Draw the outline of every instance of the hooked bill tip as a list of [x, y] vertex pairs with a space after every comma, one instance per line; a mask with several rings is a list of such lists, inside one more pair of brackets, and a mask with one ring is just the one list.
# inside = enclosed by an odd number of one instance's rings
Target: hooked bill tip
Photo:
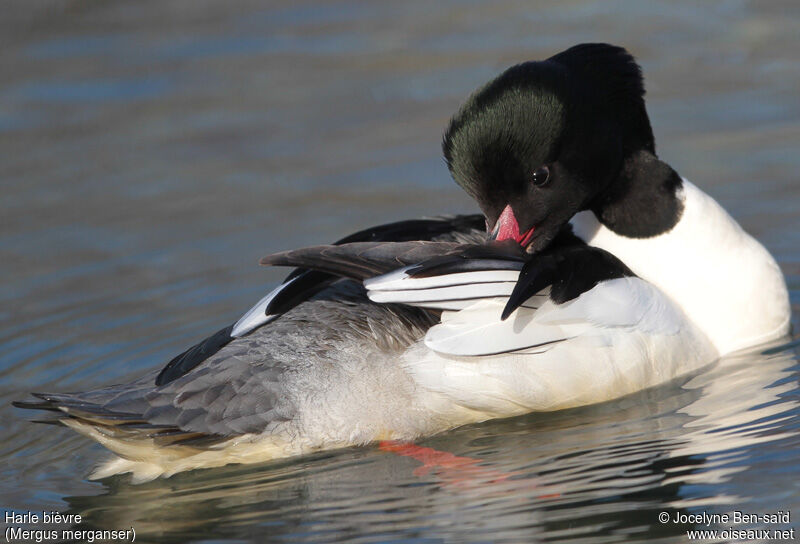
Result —
[[510, 204], [504, 208], [496, 223], [495, 228], [496, 235], [495, 238], [498, 241], [512, 239], [523, 246], [527, 245], [533, 235], [534, 227], [532, 227], [523, 233], [519, 233], [519, 224], [515, 216]]

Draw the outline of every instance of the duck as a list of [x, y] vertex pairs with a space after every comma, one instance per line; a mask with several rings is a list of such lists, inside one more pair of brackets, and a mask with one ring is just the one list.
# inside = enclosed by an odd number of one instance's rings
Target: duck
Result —
[[645, 103], [642, 71], [631, 54], [620, 46], [595, 43], [577, 45], [548, 58], [514, 65], [471, 94], [452, 117], [443, 135], [443, 156], [454, 180], [475, 201], [481, 213], [400, 221], [365, 229], [329, 244], [278, 252], [261, 259], [264, 265], [294, 267], [285, 280], [237, 320], [135, 381], [77, 393], [33, 393], [34, 400], [14, 402], [17, 407], [49, 411], [56, 422], [99, 442], [114, 454], [89, 476], [97, 479], [130, 472], [135, 483], [199, 468], [256, 462], [384, 441], [412, 441], [470, 423], [605, 402], [700, 371], [724, 355], [781, 338], [790, 332], [790, 306], [784, 278], [773, 257], [714, 200], [658, 157]]

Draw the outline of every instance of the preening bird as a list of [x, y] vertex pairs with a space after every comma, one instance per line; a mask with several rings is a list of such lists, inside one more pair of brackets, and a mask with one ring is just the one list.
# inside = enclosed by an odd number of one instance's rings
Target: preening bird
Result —
[[410, 440], [469, 423], [537, 411], [557, 410], [614, 399], [702, 368], [726, 353], [779, 338], [789, 331], [789, 302], [783, 277], [773, 258], [710, 197], [657, 157], [640, 68], [625, 49], [607, 44], [581, 44], [543, 60], [514, 65], [472, 94], [454, 115], [444, 135], [443, 152], [453, 179], [475, 200], [482, 214], [403, 221], [366, 229], [331, 244], [283, 252], [264, 257], [263, 264], [296, 267], [283, 282], [236, 321], [136, 381], [81, 393], [35, 393], [36, 400], [15, 405], [52, 411], [55, 420], [103, 444], [116, 455], [95, 471], [94, 478], [130, 471], [137, 482], [196, 468], [251, 462], [388, 439]]

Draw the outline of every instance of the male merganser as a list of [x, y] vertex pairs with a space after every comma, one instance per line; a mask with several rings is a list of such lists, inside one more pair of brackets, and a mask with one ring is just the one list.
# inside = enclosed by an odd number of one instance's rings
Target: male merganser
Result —
[[137, 381], [84, 393], [35, 394], [41, 401], [15, 404], [57, 412], [58, 421], [100, 442], [118, 455], [94, 472], [93, 478], [131, 471], [137, 482], [194, 468], [249, 462], [389, 439], [409, 440], [469, 423], [530, 412], [561, 409], [613, 399], [699, 369], [728, 352], [783, 337], [789, 330], [789, 302], [783, 276], [769, 253], [708, 196], [656, 157], [639, 66], [625, 49], [605, 44], [581, 44], [543, 61], [515, 65], [474, 93], [454, 116], [443, 139], [444, 154], [453, 177], [477, 202], [484, 214], [398, 222], [358, 232], [334, 244], [266, 256], [264, 264], [300, 267], [237, 321]]

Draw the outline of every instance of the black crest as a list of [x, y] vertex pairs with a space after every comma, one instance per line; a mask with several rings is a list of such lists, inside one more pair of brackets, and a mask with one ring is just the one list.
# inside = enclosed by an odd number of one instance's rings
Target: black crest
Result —
[[[645, 91], [641, 71], [634, 58], [624, 48], [606, 44], [580, 44], [542, 61], [532, 61], [513, 66], [471, 95], [451, 120], [443, 139], [444, 156], [453, 177], [479, 204], [491, 225], [507, 205], [511, 205], [520, 224], [520, 232], [536, 226], [532, 250], [540, 250], [554, 238], [561, 227], [578, 211], [591, 208], [612, 229], [625, 236], [651, 236], [672, 227], [680, 216], [681, 208], [675, 196], [681, 181], [674, 171], [656, 158], [654, 138], [644, 101]], [[666, 196], [666, 200], [657, 198], [652, 203], [662, 209], [646, 215], [660, 218], [657, 222], [642, 214], [641, 203], [651, 196]], [[546, 165], [553, 181], [545, 185], [531, 183], [531, 174]], [[634, 201], [641, 204], [632, 207], [627, 204]]]

